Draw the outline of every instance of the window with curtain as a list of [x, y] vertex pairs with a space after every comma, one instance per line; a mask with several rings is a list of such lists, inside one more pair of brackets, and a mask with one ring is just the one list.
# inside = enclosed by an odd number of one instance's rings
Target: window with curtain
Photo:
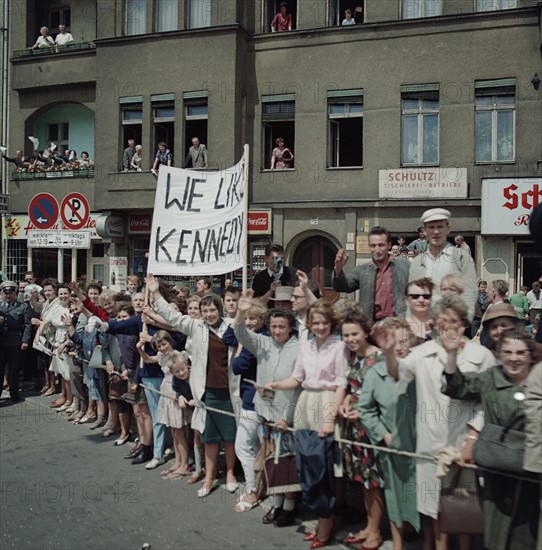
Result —
[[441, 15], [441, 0], [402, 0], [402, 19], [413, 19], [418, 18], [433, 17]]
[[160, 32], [170, 31], [178, 29], [178, 8], [179, 2], [176, 0], [155, 0], [155, 31]]
[[146, 31], [146, 22], [147, 0], [126, 0], [126, 35], [133, 35], [144, 34]]
[[515, 86], [512, 79], [508, 81], [501, 81], [477, 82], [475, 93], [475, 162], [509, 162], [515, 160]]
[[477, 12], [492, 11], [502, 10], [516, 8], [517, 6], [517, 0], [475, 0], [475, 8]]
[[[262, 136], [263, 140], [262, 155], [262, 165], [263, 169], [271, 169], [271, 158], [273, 150], [277, 145], [277, 138], [282, 138], [284, 142], [284, 146], [294, 154], [295, 140], [295, 94], [282, 94], [284, 95], [262, 96]], [[289, 162], [290, 168], [294, 168], [294, 162]]]
[[439, 160], [439, 91], [437, 85], [421, 85], [419, 86], [402, 86], [401, 96], [402, 104], [402, 120], [401, 159], [402, 165], [438, 164]]
[[188, 27], [191, 29], [207, 27], [211, 26], [211, 22], [212, 4], [211, 0], [189, 0], [188, 13]]

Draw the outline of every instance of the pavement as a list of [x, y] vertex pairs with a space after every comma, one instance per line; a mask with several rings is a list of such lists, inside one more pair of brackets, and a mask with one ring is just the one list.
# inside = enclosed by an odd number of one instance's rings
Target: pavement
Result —
[[[113, 444], [115, 437], [101, 438], [101, 430], [91, 431], [84, 425], [74, 426], [47, 406], [54, 397], [27, 395], [24, 401], [16, 403], [4, 399], [0, 404], [0, 548], [23, 550], [61, 549], [66, 550], [94, 549], [137, 550], [144, 548], [159, 549], [309, 549], [309, 543], [303, 541], [303, 533], [315, 526], [315, 517], [306, 509], [301, 508], [299, 524], [282, 528], [262, 524], [261, 518], [271, 505], [268, 499], [252, 510], [244, 513], [234, 513], [235, 497], [222, 487], [204, 499], [196, 498], [197, 486], [189, 486], [184, 479], [175, 481], [161, 479], [160, 473], [167, 465], [148, 471], [141, 465], [135, 466], [123, 459], [131, 444], [116, 448]], [[352, 548], [338, 543], [344, 536], [357, 531], [362, 525], [342, 525], [338, 519], [338, 532], [329, 549]], [[392, 546], [388, 539], [381, 548], [391, 550]]]

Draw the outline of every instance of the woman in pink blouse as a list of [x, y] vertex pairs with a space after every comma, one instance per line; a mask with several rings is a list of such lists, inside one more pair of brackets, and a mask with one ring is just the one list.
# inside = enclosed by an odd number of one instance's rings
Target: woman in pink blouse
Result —
[[[346, 347], [336, 334], [338, 319], [330, 303], [320, 298], [308, 310], [308, 325], [314, 337], [301, 344], [294, 370], [290, 378], [268, 385], [273, 390], [292, 390], [301, 386], [303, 390], [296, 405], [294, 428], [315, 430], [321, 438], [334, 435], [336, 428], [336, 418], [341, 404], [345, 396], [348, 383], [345, 375], [348, 355]], [[306, 534], [305, 540], [311, 541], [311, 548], [320, 548], [326, 546], [332, 534], [334, 527], [333, 517], [324, 518], [320, 516], [315, 533]]]
[[[271, 23], [271, 32], [275, 32], [292, 31], [292, 18], [291, 14], [287, 13], [287, 2], [281, 2], [280, 6], [280, 10], [275, 16]], [[276, 29], [274, 28], [276, 24]]]

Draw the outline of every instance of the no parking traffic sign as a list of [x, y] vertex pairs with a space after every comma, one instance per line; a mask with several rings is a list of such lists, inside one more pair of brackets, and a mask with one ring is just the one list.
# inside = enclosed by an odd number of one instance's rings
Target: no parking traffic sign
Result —
[[60, 207], [60, 216], [65, 227], [72, 230], [78, 230], [84, 227], [88, 221], [90, 216], [90, 207], [86, 197], [79, 193], [73, 192], [65, 196]]
[[36, 228], [43, 230], [50, 228], [56, 223], [59, 212], [59, 208], [57, 200], [53, 196], [48, 193], [39, 193], [32, 198], [29, 204], [28, 213], [30, 219]]

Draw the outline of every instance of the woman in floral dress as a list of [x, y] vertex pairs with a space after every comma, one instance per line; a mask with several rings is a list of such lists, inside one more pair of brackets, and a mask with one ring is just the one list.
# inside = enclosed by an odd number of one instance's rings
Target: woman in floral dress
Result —
[[[359, 415], [358, 402], [366, 373], [377, 361], [380, 354], [380, 350], [368, 341], [371, 328], [371, 323], [364, 315], [353, 310], [344, 317], [341, 327], [342, 340], [350, 351], [349, 368], [347, 372], [348, 392], [340, 409], [340, 414], [344, 420], [343, 439], [355, 442], [371, 444]], [[368, 522], [365, 528], [356, 534], [345, 538], [343, 542], [350, 544], [364, 543], [362, 548], [368, 549], [377, 548], [383, 541], [380, 528], [384, 513], [383, 477], [380, 466], [377, 452], [357, 445], [353, 444], [344, 444], [343, 453], [346, 473], [349, 479], [361, 483], [363, 496]]]

